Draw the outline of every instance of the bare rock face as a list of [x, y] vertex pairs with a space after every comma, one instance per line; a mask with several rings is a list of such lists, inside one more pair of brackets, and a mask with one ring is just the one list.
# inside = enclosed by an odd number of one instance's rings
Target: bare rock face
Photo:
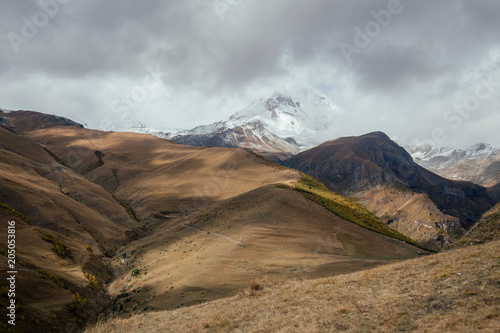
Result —
[[[386, 206], [395, 199], [395, 192], [387, 194], [385, 199], [374, 204], [375, 197], [380, 198], [380, 193], [375, 195], [377, 189], [388, 187], [423, 195], [434, 204], [442, 215], [437, 219], [428, 217], [425, 222], [417, 211], [407, 213], [403, 223], [394, 223], [400, 207], [394, 206], [392, 212], [379, 208], [379, 217], [383, 217], [388, 222], [400, 225], [400, 229], [408, 231], [407, 224], [430, 226], [434, 231], [429, 239], [441, 246], [457, 238], [476, 223], [484, 212], [493, 206], [494, 200], [490, 197], [486, 188], [469, 182], [447, 180], [417, 165], [408, 153], [383, 133], [375, 132], [358, 137], [347, 137], [325, 142], [321, 145], [292, 157], [285, 161], [285, 165], [299, 170], [320, 180], [331, 189], [343, 195], [357, 197], [375, 212], [378, 206]], [[404, 202], [399, 203], [404, 207]]]
[[255, 121], [235, 127], [229, 127], [225, 125], [221, 126], [209, 133], [196, 133], [177, 135], [170, 139], [181, 144], [204, 147], [218, 147], [235, 148], [239, 147], [250, 148], [256, 151], [261, 151], [281, 153], [299, 153], [299, 145], [292, 139], [284, 139], [279, 137], [268, 130], [261, 121]]

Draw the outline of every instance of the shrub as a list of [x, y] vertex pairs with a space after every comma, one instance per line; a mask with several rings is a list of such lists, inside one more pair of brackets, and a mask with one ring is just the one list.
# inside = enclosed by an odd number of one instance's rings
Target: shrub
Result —
[[3, 297], [8, 298], [9, 291], [9, 287], [5, 286], [2, 286], [0, 289], [0, 295]]
[[103, 157], [105, 156], [101, 151], [97, 150], [93, 152], [95, 153], [94, 154], [98, 157], [98, 165], [100, 166], [104, 165]]
[[80, 296], [78, 292], [76, 292], [74, 301], [68, 305], [69, 310], [73, 312], [76, 312], [79, 308], [83, 309], [87, 304], [87, 299]]
[[91, 274], [87, 273], [85, 273], [85, 277], [89, 280], [91, 286], [95, 287], [99, 289], [101, 289], [101, 288], [100, 284], [95, 276]]
[[69, 168], [71, 167], [67, 164], [56, 155], [53, 153], [48, 149], [44, 147], [42, 147], [55, 161], [65, 167]]
[[139, 222], [139, 221], [135, 213], [135, 212], [129, 204], [124, 202], [116, 196], [117, 195], [112, 194], [113, 198], [125, 208], [130, 217]]
[[65, 286], [63, 282], [56, 276], [53, 274], [49, 273], [46, 271], [42, 269], [38, 269], [37, 272], [53, 281], [55, 283], [60, 287], [63, 288], [65, 288]]
[[93, 258], [98, 258], [98, 257], [93, 250], [92, 247], [87, 244], [84, 244], [85, 248], [90, 252], [90, 256]]
[[43, 237], [43, 240], [54, 244], [54, 246], [52, 249], [55, 253], [61, 257], [71, 257], [71, 255], [69, 247], [64, 244], [60, 239], [53, 235], [49, 233], [45, 233]]

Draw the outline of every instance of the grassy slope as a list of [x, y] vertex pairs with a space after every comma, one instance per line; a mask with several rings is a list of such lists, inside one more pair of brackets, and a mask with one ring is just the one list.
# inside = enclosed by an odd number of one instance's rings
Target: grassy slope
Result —
[[365, 271], [322, 279], [306, 281], [291, 281], [281, 284], [276, 284], [265, 279], [252, 284], [246, 291], [234, 297], [179, 310], [139, 314], [128, 319], [116, 318], [87, 329], [86, 333], [109, 332], [258, 332], [321, 332], [334, 331], [367, 332], [425, 331], [430, 332], [497, 332], [500, 325], [500, 284], [499, 256], [500, 240], [486, 244], [457, 250], [380, 267]]
[[486, 213], [484, 215], [478, 223], [461, 239], [455, 243], [451, 244], [450, 248], [458, 248], [467, 246], [487, 243], [493, 241], [500, 240], [500, 204], [497, 204], [495, 207]]
[[335, 193], [331, 191], [318, 181], [307, 175], [303, 174], [301, 179], [295, 185], [295, 190], [302, 194], [307, 198], [321, 205], [340, 217], [363, 227], [376, 232], [408, 243], [428, 251], [432, 251], [422, 246], [413, 240], [391, 227], [382, 222], [377, 216], [369, 211], [361, 205], [349, 199]]
[[[294, 184], [294, 189], [300, 193], [305, 197], [324, 207], [336, 215], [346, 220], [354, 223], [369, 230], [403, 241], [430, 252], [437, 252], [419, 244], [415, 241], [401, 233], [397, 230], [384, 223], [374, 214], [358, 203], [352, 200], [338, 194], [330, 190], [323, 184], [319, 181], [301, 172], [297, 171], [301, 174], [301, 179]], [[250, 155], [264, 163], [282, 169], [288, 169], [288, 168], [278, 165], [255, 153], [249, 149], [246, 149]], [[284, 184], [283, 187], [289, 187]]]

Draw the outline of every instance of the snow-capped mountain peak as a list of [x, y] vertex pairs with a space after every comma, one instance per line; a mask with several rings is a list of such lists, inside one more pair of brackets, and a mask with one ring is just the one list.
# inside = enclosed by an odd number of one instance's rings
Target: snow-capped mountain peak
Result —
[[316, 137], [318, 133], [329, 129], [334, 120], [334, 117], [343, 111], [327, 97], [320, 93], [311, 89], [303, 88], [293, 93], [287, 92], [276, 92], [266, 99], [261, 99], [253, 103], [248, 107], [232, 115], [226, 122], [227, 127], [234, 127], [258, 121], [262, 123], [266, 129], [280, 137], [285, 138], [293, 138], [297, 141], [309, 145], [318, 144]]
[[183, 144], [210, 147], [240, 147], [251, 148], [261, 152], [273, 152], [289, 154], [293, 154], [318, 144], [335, 135], [329, 131], [334, 123], [335, 117], [344, 112], [326, 96], [314, 89], [301, 87], [292, 91], [276, 91], [267, 98], [257, 99], [247, 107], [233, 114], [225, 120], [206, 125], [201, 125], [189, 130], [172, 131], [160, 130], [155, 131], [139, 126], [133, 126], [132, 131], [152, 134], [179, 142]]

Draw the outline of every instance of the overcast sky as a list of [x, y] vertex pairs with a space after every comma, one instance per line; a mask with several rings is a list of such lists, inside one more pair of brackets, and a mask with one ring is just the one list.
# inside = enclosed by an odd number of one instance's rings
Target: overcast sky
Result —
[[267, 97], [273, 91], [291, 84], [310, 86], [324, 93], [345, 111], [332, 130], [332, 138], [380, 130], [402, 142], [426, 141], [445, 146], [465, 146], [484, 141], [500, 147], [500, 1], [438, 1], [384, 0], [380, 1], [276, 0], [152, 0], [148, 1], [116, 0], [99, 1], [95, 0], [1, 0], [0, 5], [0, 109], [27, 109], [66, 116], [96, 129], [126, 116], [152, 127], [187, 128], [220, 120], [245, 107], [254, 99]]

